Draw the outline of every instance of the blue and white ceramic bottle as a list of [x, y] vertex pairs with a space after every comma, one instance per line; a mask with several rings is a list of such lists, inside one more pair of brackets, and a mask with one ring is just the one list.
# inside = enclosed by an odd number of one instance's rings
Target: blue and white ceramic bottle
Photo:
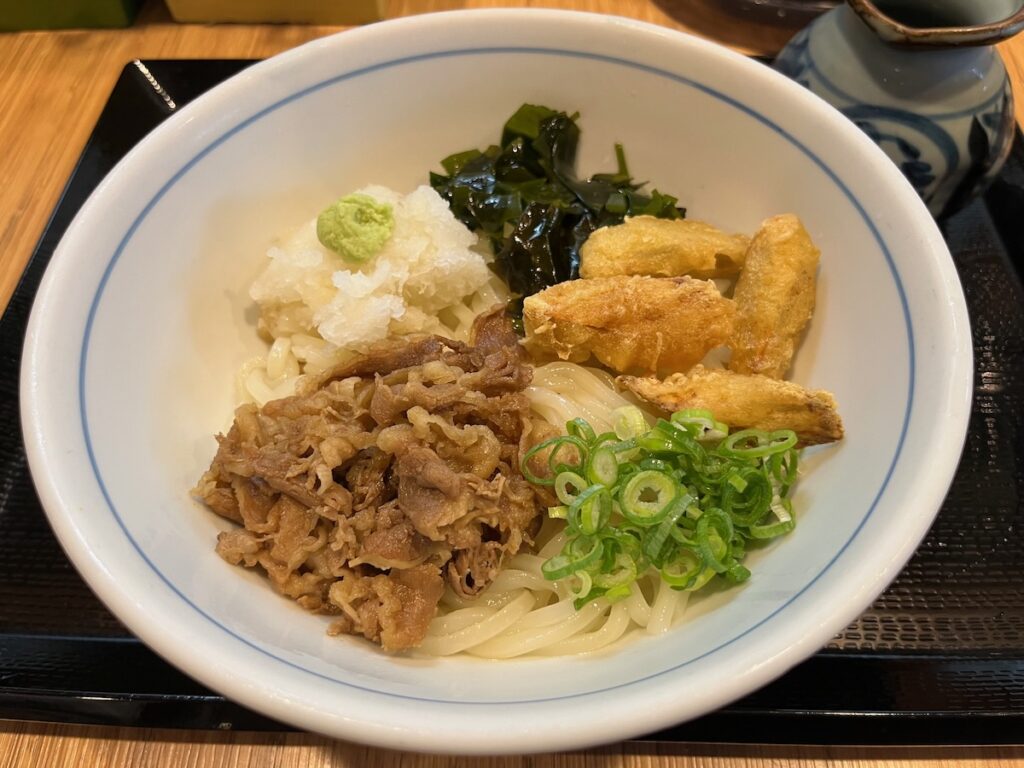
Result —
[[826, 14], [795, 36], [777, 58], [775, 67], [838, 108], [877, 142], [903, 171], [936, 217], [955, 211], [986, 186], [1006, 161], [1015, 131], [1012, 93], [1004, 66], [993, 45], [1024, 28], [1024, 0], [851, 0]]

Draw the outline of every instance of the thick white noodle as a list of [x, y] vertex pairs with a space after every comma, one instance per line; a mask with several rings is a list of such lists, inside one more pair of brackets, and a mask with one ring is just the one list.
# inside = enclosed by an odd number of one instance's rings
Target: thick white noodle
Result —
[[528, 589], [538, 592], [556, 592], [555, 587], [553, 583], [547, 580], [541, 575], [518, 569], [503, 569], [496, 577], [492, 583], [491, 588], [496, 591], [510, 591], [518, 589]]
[[297, 377], [300, 373], [299, 362], [291, 352], [291, 337], [282, 337], [274, 341], [268, 353], [266, 368], [267, 377], [271, 380], [277, 380], [287, 377]]
[[440, 637], [447, 636], [480, 622], [498, 612], [492, 607], [486, 607], [482, 606], [476, 607], [471, 606], [453, 611], [447, 614], [438, 617], [433, 623], [432, 631]]
[[[616, 391], [613, 377], [604, 371], [579, 365], [571, 362], [557, 361], [538, 366], [534, 370], [533, 384], [526, 391], [534, 411], [542, 418], [561, 429], [569, 419], [580, 417], [585, 418], [598, 433], [611, 431], [613, 427], [611, 414], [615, 409], [629, 405], [637, 405], [636, 401], [626, 394]], [[654, 415], [644, 412], [650, 422], [654, 422]]]
[[541, 655], [568, 655], [594, 652], [610, 645], [620, 639], [625, 633], [629, 627], [630, 621], [629, 609], [623, 601], [612, 606], [605, 622], [599, 629], [579, 634], [537, 650]]
[[[598, 599], [569, 614], [566, 619], [557, 623], [537, 628], [532, 628], [497, 637], [475, 646], [466, 649], [468, 653], [489, 658], [510, 658], [533, 652], [568, 638], [580, 632], [584, 632], [608, 610], [607, 600]], [[562, 604], [572, 607], [572, 602]]]
[[529, 614], [514, 628], [514, 632], [519, 632], [527, 630], [549, 627], [563, 622], [571, 618], [576, 612], [573, 602], [569, 600], [562, 600], [534, 610]]
[[545, 560], [550, 558], [562, 550], [568, 537], [563, 526], [555, 535], [554, 534], [540, 550], [537, 557], [541, 564]]
[[673, 623], [682, 618], [686, 610], [691, 593], [689, 592], [676, 592], [676, 601], [674, 613], [671, 620]]
[[437, 656], [449, 655], [470, 649], [485, 646], [493, 638], [514, 625], [529, 613], [535, 602], [533, 595], [528, 591], [524, 591], [506, 606], [477, 622], [446, 635], [429, 634], [420, 647], [421, 652]]
[[[460, 651], [484, 658], [508, 658], [529, 654], [548, 656], [588, 654], [608, 649], [633, 633], [661, 634], [683, 615], [689, 594], [674, 591], [655, 574], [642, 576], [628, 597], [613, 605], [600, 598], [576, 610], [568, 579], [555, 583], [544, 579], [541, 564], [561, 551], [567, 538], [563, 522], [547, 519], [536, 539], [539, 546], [535, 554], [521, 553], [510, 559], [489, 587], [476, 599], [459, 598], [448, 590], [420, 652], [436, 655], [441, 648], [446, 654]], [[598, 433], [612, 430], [611, 413], [614, 409], [636, 403], [614, 390], [614, 379], [605, 372], [568, 362], [554, 362], [535, 367], [532, 385], [526, 391], [535, 414], [561, 430], [571, 418], [585, 417]], [[512, 605], [522, 599], [524, 589], [533, 595], [532, 608], [508, 622]], [[644, 413], [653, 424], [654, 414]], [[481, 641], [469, 643], [470, 637]]]
[[662, 634], [670, 627], [681, 595], [685, 594], [672, 589], [660, 578], [655, 585], [655, 595], [646, 629], [649, 634]]
[[651, 606], [647, 601], [638, 585], [627, 598], [623, 600], [623, 604], [627, 607], [631, 620], [638, 626], [645, 627], [650, 620], [651, 612]]
[[453, 610], [470, 607], [478, 607], [482, 606], [495, 609], [502, 607], [516, 596], [507, 592], [488, 590], [480, 596], [471, 599], [458, 596], [452, 591], [448, 589], [442, 597], [441, 603]]

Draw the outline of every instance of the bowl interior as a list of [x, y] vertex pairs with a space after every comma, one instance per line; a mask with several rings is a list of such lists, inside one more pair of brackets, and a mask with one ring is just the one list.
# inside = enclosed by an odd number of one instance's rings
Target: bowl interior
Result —
[[[372, 42], [386, 33], [370, 28], [345, 40], [327, 41], [235, 81], [159, 132], [121, 167], [64, 243], [60, 257], [79, 275], [65, 318], [73, 327], [65, 350], [78, 384], [61, 395], [68, 413], [80, 412], [68, 441], [90, 458], [78, 479], [96, 501], [71, 527], [90, 543], [86, 566], [105, 569], [122, 587], [100, 591], [136, 632], [152, 643], [159, 632], [190, 632], [195, 644], [174, 658], [209, 684], [242, 668], [260, 671], [244, 684], [254, 696], [281, 702], [309, 690], [308, 708], [330, 717], [353, 695], [436, 706], [554, 703], [661, 685], [664, 680], [714, 681], [739, 669], [763, 680], [795, 663], [794, 621], [814, 649], [881, 588], [869, 578], [849, 585], [865, 555], [889, 547], [872, 576], [900, 566], [936, 509], [906, 508], [916, 479], [907, 445], [924, 446], [936, 437], [916, 415], [960, 390], [962, 374], [942, 360], [961, 342], [930, 298], [950, 290], [941, 242], [895, 171], [824, 106], [758, 66], [695, 41], [633, 25], [555, 16], [541, 32], [522, 21], [506, 24], [457, 21], [442, 36], [436, 19], [419, 28], [398, 25], [388, 50]], [[328, 621], [275, 594], [261, 575], [225, 564], [214, 552], [216, 532], [229, 526], [188, 496], [215, 449], [213, 434], [230, 425], [238, 365], [262, 349], [247, 291], [275, 239], [316, 214], [327, 202], [370, 182], [410, 191], [450, 152], [497, 142], [503, 120], [523, 102], [541, 103], [582, 115], [581, 176], [614, 168], [614, 142], [624, 143], [633, 175], [679, 197], [691, 217], [748, 234], [769, 214], [798, 212], [822, 252], [817, 310], [790, 379], [835, 393], [848, 433], [841, 445], [808, 451], [796, 501], [800, 520], [794, 533], [751, 557], [753, 577], [745, 586], [696, 599], [686, 620], [662, 638], [645, 637], [593, 658], [518, 660], [491, 664], [467, 658], [429, 660], [388, 657], [358, 639], [325, 637]], [[718, 704], [733, 690], [727, 683], [672, 709], [671, 719]]]

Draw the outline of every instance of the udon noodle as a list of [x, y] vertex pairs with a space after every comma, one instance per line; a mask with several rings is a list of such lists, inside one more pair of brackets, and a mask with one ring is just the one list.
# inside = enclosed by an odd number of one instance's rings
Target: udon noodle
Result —
[[[684, 613], [689, 593], [673, 590], [657, 575], [640, 577], [628, 598], [611, 605], [603, 596], [576, 610], [571, 580], [549, 581], [541, 573], [541, 563], [559, 552], [565, 544], [564, 522], [547, 519], [538, 536], [536, 553], [520, 553], [511, 559], [481, 596], [468, 601], [448, 590], [440, 603], [439, 612], [418, 652], [437, 657], [461, 653], [488, 658], [508, 658], [528, 654], [551, 656], [590, 653], [609, 648], [628, 635], [643, 631], [657, 635], [667, 630]], [[615, 391], [611, 377], [602, 371], [567, 362], [555, 362], [535, 367], [533, 384], [526, 390], [535, 413], [560, 431], [571, 418], [585, 417], [598, 432], [611, 430], [610, 415], [617, 407], [634, 404]]]
[[658, 577], [642, 577], [628, 598], [611, 605], [603, 596], [577, 610], [568, 583], [546, 581], [540, 570], [543, 561], [559, 552], [565, 541], [564, 533], [548, 520], [539, 538], [546, 541], [536, 554], [520, 553], [513, 558], [481, 596], [471, 601], [462, 600], [449, 591], [442, 599], [439, 612], [418, 652], [434, 656], [446, 656], [462, 652], [485, 658], [508, 658], [528, 654], [551, 656], [590, 653], [608, 648], [628, 635], [642, 630], [655, 635], [665, 631], [684, 613], [689, 593], [673, 590]]

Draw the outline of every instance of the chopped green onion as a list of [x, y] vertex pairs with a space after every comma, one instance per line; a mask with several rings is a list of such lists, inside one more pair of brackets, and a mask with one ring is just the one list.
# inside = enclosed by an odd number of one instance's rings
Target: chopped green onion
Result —
[[663, 560], [662, 556], [666, 542], [671, 538], [671, 533], [679, 518], [685, 514], [687, 508], [694, 499], [688, 494], [683, 494], [674, 500], [671, 508], [654, 532], [645, 539], [643, 545], [643, 550], [648, 559], [657, 567]]
[[645, 527], [658, 525], [666, 515], [670, 505], [677, 495], [678, 487], [674, 479], [665, 473], [653, 470], [646, 470], [634, 474], [627, 482], [621, 493], [620, 500], [623, 515], [632, 522]]
[[674, 589], [685, 590], [691, 588], [698, 577], [705, 568], [703, 560], [696, 551], [686, 548], [680, 548], [672, 562], [663, 565], [660, 569], [660, 573], [664, 581]]
[[795, 520], [791, 519], [787, 521], [782, 521], [771, 524], [750, 526], [749, 531], [749, 535], [755, 539], [772, 539], [790, 532], [795, 528]]
[[735, 475], [742, 478], [743, 484], [742, 491], [732, 482], [727, 479], [721, 488], [720, 501], [720, 508], [731, 517], [734, 524], [744, 526], [754, 525], [761, 521], [769, 510], [773, 494], [771, 482], [764, 472], [752, 467], [736, 469]]
[[581, 418], [576, 418], [566, 423], [566, 430], [569, 435], [582, 439], [589, 443], [593, 443], [596, 437], [595, 432], [588, 422]]
[[722, 441], [719, 450], [727, 455], [748, 458], [762, 458], [775, 454], [781, 453], [795, 446], [797, 441], [797, 435], [791, 430], [781, 430], [769, 433], [760, 430], [748, 429], [731, 434]]
[[670, 438], [652, 431], [636, 438], [637, 446], [643, 450], [653, 454], [671, 454], [676, 453], [676, 445]]
[[591, 483], [599, 483], [607, 487], [613, 486], [618, 476], [619, 468], [618, 461], [614, 452], [609, 448], [601, 446], [591, 454], [586, 466], [586, 474]]
[[[586, 460], [588, 449], [586, 442], [576, 436], [562, 436], [560, 441], [553, 446], [548, 458], [549, 469], [556, 475], [563, 471], [575, 471], [580, 472]], [[571, 450], [575, 449], [578, 459], [577, 463], [569, 464], [557, 463], [562, 447], [567, 447]]]
[[728, 426], [721, 422], [716, 421], [710, 411], [701, 409], [688, 409], [673, 413], [671, 417], [672, 422], [686, 427], [695, 439], [700, 440], [719, 441], [728, 435]]
[[751, 526], [748, 533], [752, 538], [761, 539], [772, 539], [789, 532], [795, 528], [795, 521], [792, 515], [792, 506], [790, 500], [775, 497], [772, 502], [770, 508], [776, 517], [777, 522], [768, 524]]
[[[524, 476], [528, 481], [537, 485], [550, 486], [554, 484], [556, 475], [563, 471], [572, 471], [579, 468], [585, 459], [588, 448], [586, 442], [576, 437], [565, 435], [561, 435], [546, 440], [534, 446], [526, 452], [521, 461], [521, 468]], [[551, 477], [545, 478], [534, 475], [529, 467], [529, 463], [532, 458], [546, 450], [550, 450], [548, 457], [548, 467], [551, 471]], [[565, 446], [574, 447], [581, 457], [581, 461], [575, 465], [566, 465], [556, 464], [557, 458], [561, 450]]]
[[734, 473], [727, 476], [727, 481], [738, 493], [743, 493], [748, 485], [747, 481], [742, 478], [739, 473]]
[[559, 501], [566, 505], [570, 505], [574, 503], [580, 494], [588, 488], [590, 484], [585, 479], [575, 472], [569, 471], [563, 471], [556, 476], [554, 484], [554, 489]]
[[641, 410], [635, 406], [624, 406], [616, 409], [612, 412], [613, 422], [613, 429], [620, 440], [629, 440], [645, 433], [649, 430], [648, 424]]
[[611, 568], [607, 571], [598, 574], [593, 577], [594, 584], [599, 587], [607, 589], [619, 586], [632, 584], [636, 580], [637, 574], [637, 565], [634, 558], [625, 553], [618, 553], [615, 558]]
[[641, 470], [652, 470], [664, 473], [669, 475], [674, 469], [673, 464], [669, 461], [652, 457], [646, 457], [635, 463]]
[[569, 507], [565, 505], [560, 505], [556, 506], [548, 507], [548, 516], [552, 519], [566, 519], [569, 511]]
[[600, 485], [592, 485], [580, 494], [576, 501], [568, 508], [567, 521], [570, 530], [579, 532], [589, 536], [595, 534], [606, 525], [611, 513], [611, 499], [606, 489]]
[[607, 446], [617, 455], [636, 450], [637, 446], [635, 439], [627, 439]]
[[734, 583], [741, 583], [749, 579], [752, 573], [744, 566], [737, 562], [733, 562], [726, 571], [724, 575], [726, 579]]
[[[650, 427], [641, 410], [632, 405], [613, 412], [614, 431], [597, 434], [584, 418], [567, 421], [565, 434], [545, 441], [527, 451], [522, 460], [523, 474], [532, 484], [552, 486], [560, 504], [548, 508], [549, 517], [566, 520], [569, 537], [561, 552], [542, 564], [544, 578], [556, 581], [564, 579], [578, 609], [599, 596], [611, 602], [629, 597], [636, 579], [651, 572], [675, 590], [697, 591], [716, 578], [733, 585], [750, 579], [750, 572], [743, 564], [748, 541], [772, 539], [790, 532], [796, 525], [788, 495], [798, 475], [797, 436], [790, 430], [767, 431], [748, 429], [728, 435], [728, 428], [706, 410], [680, 411]], [[537, 477], [526, 465], [537, 456], [545, 457], [547, 473]]]
[[619, 602], [632, 594], [631, 588], [629, 584], [621, 584], [608, 589], [603, 595], [608, 602], [611, 603]]
[[697, 522], [696, 538], [700, 552], [707, 566], [717, 573], [723, 573], [729, 568], [725, 561], [728, 554], [728, 543], [732, 540], [733, 524], [728, 515], [717, 509], [708, 509]]
[[584, 537], [575, 537], [569, 541], [562, 553], [546, 561], [541, 568], [543, 575], [550, 580], [557, 580], [579, 571], [583, 571], [591, 564], [600, 558], [603, 543], [598, 539], [584, 539]]
[[571, 595], [576, 599], [576, 604], [577, 610], [591, 598], [591, 594], [593, 590], [593, 579], [589, 572], [585, 570], [580, 570], [573, 574], [573, 582], [570, 586]]

